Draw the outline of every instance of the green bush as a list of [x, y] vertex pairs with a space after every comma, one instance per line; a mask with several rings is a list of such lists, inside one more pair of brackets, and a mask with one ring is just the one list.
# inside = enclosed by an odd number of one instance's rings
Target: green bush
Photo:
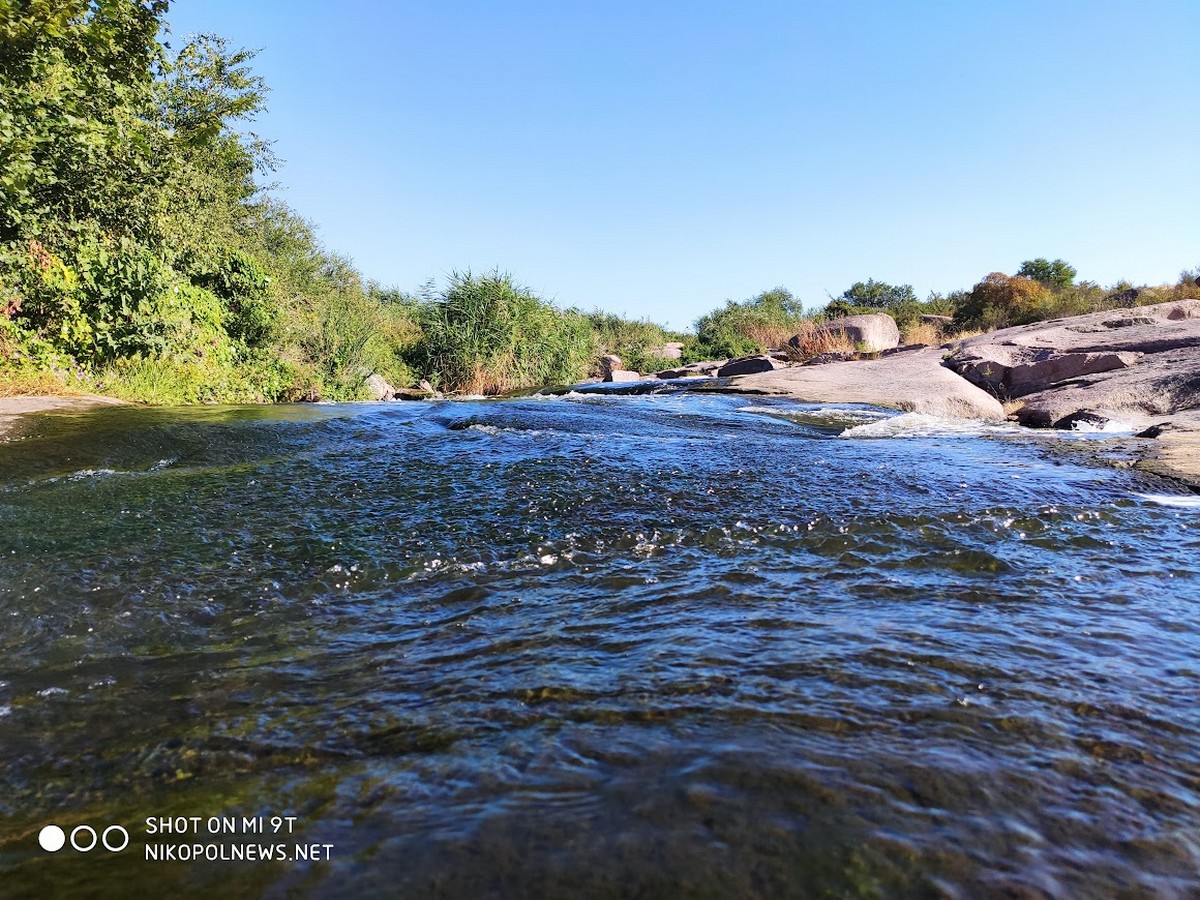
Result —
[[589, 319], [576, 311], [560, 311], [513, 281], [510, 275], [495, 272], [482, 276], [454, 273], [446, 292], [426, 299], [420, 308], [421, 340], [411, 356], [421, 373], [442, 389], [477, 394], [497, 394], [522, 388], [574, 382], [584, 378], [596, 345]]
[[687, 352], [688, 346], [694, 342], [694, 337], [673, 332], [658, 324], [645, 320], [632, 320], [596, 309], [588, 315], [587, 319], [595, 334], [597, 360], [602, 354], [614, 354], [620, 357], [626, 368], [640, 372], [654, 372], [677, 365], [679, 360], [666, 358], [654, 352], [668, 343], [684, 343], [683, 352]]
[[695, 345], [687, 349], [685, 358], [689, 360], [731, 358], [783, 347], [805, 319], [802, 304], [785, 288], [774, 288], [742, 302], [727, 301], [724, 306], [698, 319], [696, 323], [697, 337]]

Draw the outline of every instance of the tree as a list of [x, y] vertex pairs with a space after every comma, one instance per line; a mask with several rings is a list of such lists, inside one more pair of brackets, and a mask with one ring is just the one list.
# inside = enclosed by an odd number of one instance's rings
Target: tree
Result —
[[1064, 289], [1072, 286], [1077, 270], [1061, 258], [1050, 261], [1044, 258], [1024, 261], [1017, 273], [1018, 276], [1031, 279], [1053, 289]]
[[892, 310], [918, 302], [912, 287], [908, 284], [895, 286], [869, 278], [867, 282], [857, 282], [841, 294], [839, 299], [851, 307], [865, 307]]

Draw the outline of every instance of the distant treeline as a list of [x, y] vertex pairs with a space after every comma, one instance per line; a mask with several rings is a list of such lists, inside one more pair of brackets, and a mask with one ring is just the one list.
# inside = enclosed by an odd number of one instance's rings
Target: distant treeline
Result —
[[[373, 372], [402, 388], [426, 379], [443, 390], [491, 393], [581, 379], [594, 370], [601, 353], [616, 352], [629, 367], [649, 371], [669, 365], [654, 352], [668, 341], [683, 341], [685, 358], [726, 357], [777, 346], [811, 315], [783, 288], [725, 306], [697, 320], [695, 334], [678, 335], [652, 323], [555, 307], [501, 273], [459, 275], [411, 294], [366, 281], [347, 259], [322, 247], [309, 222], [265, 191], [263, 179], [275, 168], [272, 147], [250, 129], [268, 90], [250, 66], [253, 55], [209, 34], [172, 49], [161, 41], [168, 0], [60, 0], [54, 3], [0, 3], [0, 394], [89, 390], [154, 402], [265, 401], [362, 398]], [[922, 313], [956, 317], [955, 327], [983, 328], [1105, 307], [1200, 295], [1192, 272], [1174, 286], [1143, 288], [1076, 283], [1066, 263], [1034, 260], [1013, 277], [991, 274], [970, 290], [918, 301], [909, 287], [869, 281], [855, 285], [814, 315], [829, 316], [884, 308], [906, 327], [917, 327]]]

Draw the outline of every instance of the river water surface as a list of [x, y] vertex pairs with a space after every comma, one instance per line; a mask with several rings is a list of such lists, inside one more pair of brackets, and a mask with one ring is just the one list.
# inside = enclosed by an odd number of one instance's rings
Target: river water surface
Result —
[[[1093, 463], [1057, 439], [997, 427], [974, 430], [875, 410], [712, 395], [567, 397], [499, 401], [168, 410], [114, 409], [25, 420], [0, 448], [0, 896], [776, 897], [781, 896], [1196, 896], [1200, 890], [1200, 507], [1165, 483]], [[126, 828], [131, 843], [122, 851], [41, 850], [37, 835], [45, 825]], [[286, 861], [230, 859], [255, 843], [282, 847]], [[181, 835], [146, 819], [199, 816]], [[295, 847], [315, 844], [317, 860], [297, 860]]]

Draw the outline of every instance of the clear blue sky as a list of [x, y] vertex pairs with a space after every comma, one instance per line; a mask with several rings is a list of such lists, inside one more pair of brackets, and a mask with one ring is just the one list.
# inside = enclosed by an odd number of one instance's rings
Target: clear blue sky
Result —
[[327, 247], [350, 256], [366, 276], [407, 290], [457, 269], [502, 269], [561, 306], [595, 307], [684, 327], [718, 304], [782, 284], [812, 308], [866, 277], [913, 285], [919, 295], [969, 286], [990, 271], [1014, 272], [1024, 258], [1062, 256], [1093, 281], [1169, 282], [1200, 261], [1200, 7], [1198, 0], [983, 2], [703, 2], [528, 2], [429, 2], [177, 0], [170, 16], [175, 36], [209, 30], [261, 51], [255, 66], [273, 90], [256, 130], [278, 142], [280, 195], [316, 224]]

